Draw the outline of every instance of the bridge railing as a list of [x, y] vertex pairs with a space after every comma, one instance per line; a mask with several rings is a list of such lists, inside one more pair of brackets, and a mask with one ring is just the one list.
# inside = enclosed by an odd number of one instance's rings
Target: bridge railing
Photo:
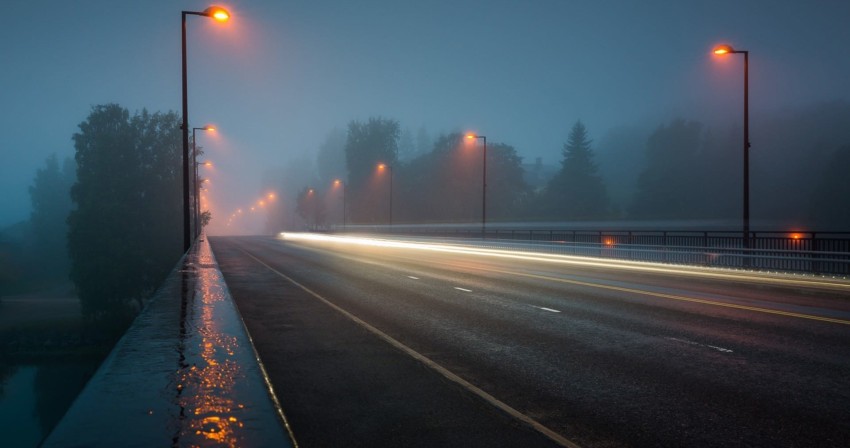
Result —
[[562, 254], [669, 263], [791, 272], [799, 272], [845, 276], [850, 275], [850, 232], [788, 232], [774, 231], [752, 232], [749, 239], [749, 247], [745, 248], [742, 233], [730, 231], [690, 231], [614, 230], [608, 231], [551, 229], [489, 228], [482, 234], [481, 228], [459, 227], [407, 227], [399, 226], [391, 229], [361, 228], [348, 230], [390, 233], [401, 235], [449, 238], [479, 239], [481, 244], [490, 247], [516, 248], [519, 242], [527, 249]]

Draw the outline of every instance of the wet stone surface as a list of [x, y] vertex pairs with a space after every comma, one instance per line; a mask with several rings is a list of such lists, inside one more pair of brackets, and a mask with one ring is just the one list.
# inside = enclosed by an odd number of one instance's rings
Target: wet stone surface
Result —
[[47, 440], [43, 446], [290, 446], [291, 441], [268, 391], [251, 343], [207, 243], [203, 241], [195, 245], [120, 341]]

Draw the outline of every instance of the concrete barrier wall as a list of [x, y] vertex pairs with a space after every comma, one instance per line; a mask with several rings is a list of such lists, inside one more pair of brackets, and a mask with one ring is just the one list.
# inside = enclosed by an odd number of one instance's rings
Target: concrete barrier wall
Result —
[[97, 371], [57, 426], [42, 445], [47, 447], [251, 446], [296, 446], [276, 399], [272, 393], [248, 335], [207, 242], [201, 239], [180, 262]]

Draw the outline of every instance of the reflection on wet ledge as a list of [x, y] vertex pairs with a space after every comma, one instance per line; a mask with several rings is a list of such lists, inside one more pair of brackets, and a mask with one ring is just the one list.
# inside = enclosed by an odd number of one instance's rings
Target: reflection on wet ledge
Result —
[[243, 434], [245, 407], [236, 397], [240, 394], [237, 386], [248, 381], [237, 354], [240, 350], [239, 339], [230, 332], [240, 322], [232, 322], [227, 306], [233, 306], [225, 297], [219, 271], [205, 267], [215, 265], [208, 245], [201, 245], [194, 265], [198, 267], [193, 292], [188, 299], [188, 307], [185, 339], [182, 344], [185, 351], [185, 361], [177, 373], [177, 403], [181, 410], [181, 422], [179, 434], [175, 438], [181, 445], [196, 446], [205, 446], [209, 445], [235, 447], [248, 445]]
[[209, 446], [244, 447], [266, 446], [285, 447], [296, 446], [272, 397], [252, 345], [207, 242], [196, 244], [171, 274], [101, 366], [98, 371], [42, 446], [47, 447], [85, 446], [90, 447], [140, 446], [205, 447]]

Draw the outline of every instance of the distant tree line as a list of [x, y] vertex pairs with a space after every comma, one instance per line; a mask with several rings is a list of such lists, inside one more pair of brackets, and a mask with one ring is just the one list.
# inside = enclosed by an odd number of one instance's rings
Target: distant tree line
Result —
[[[487, 221], [535, 221], [558, 222], [634, 220], [653, 221], [711, 220], [733, 222], [740, 219], [742, 190], [742, 140], [740, 127], [719, 131], [695, 121], [676, 119], [650, 130], [622, 128], [612, 130], [596, 145], [581, 120], [574, 123], [562, 148], [560, 165], [543, 184], [533, 188], [527, 181], [528, 174], [515, 148], [503, 142], [487, 141]], [[412, 131], [402, 129], [396, 120], [378, 117], [349, 123], [347, 132], [334, 131], [320, 149], [314, 175], [306, 175], [302, 158], [298, 185], [288, 185], [290, 191], [295, 191], [299, 222], [270, 219], [268, 231], [301, 225], [322, 226], [342, 222], [341, 193], [332, 183], [335, 177], [346, 182], [347, 222], [358, 224], [387, 224], [390, 219], [390, 171], [392, 175], [392, 219], [394, 223], [473, 223], [481, 218], [482, 150], [480, 141], [469, 141], [456, 132], [431, 140], [423, 129], [415, 140], [429, 143], [427, 151], [414, 141]], [[835, 198], [850, 191], [850, 179], [841, 172], [850, 156], [850, 129], [842, 124], [850, 121], [850, 103], [838, 102], [773, 116], [751, 134], [751, 195], [753, 220], [818, 230], [850, 230], [850, 214], [847, 207], [835, 205]], [[271, 187], [275, 176], [266, 177]], [[378, 170], [379, 163], [390, 168]]]
[[37, 170], [29, 190], [32, 207], [29, 220], [14, 225], [0, 231], [0, 295], [13, 294], [55, 286], [67, 282], [70, 264], [67, 248], [67, 218], [72, 208], [72, 203], [69, 192], [76, 179], [76, 165], [74, 159], [67, 158], [60, 162], [55, 153], [46, 158], [44, 166]]

